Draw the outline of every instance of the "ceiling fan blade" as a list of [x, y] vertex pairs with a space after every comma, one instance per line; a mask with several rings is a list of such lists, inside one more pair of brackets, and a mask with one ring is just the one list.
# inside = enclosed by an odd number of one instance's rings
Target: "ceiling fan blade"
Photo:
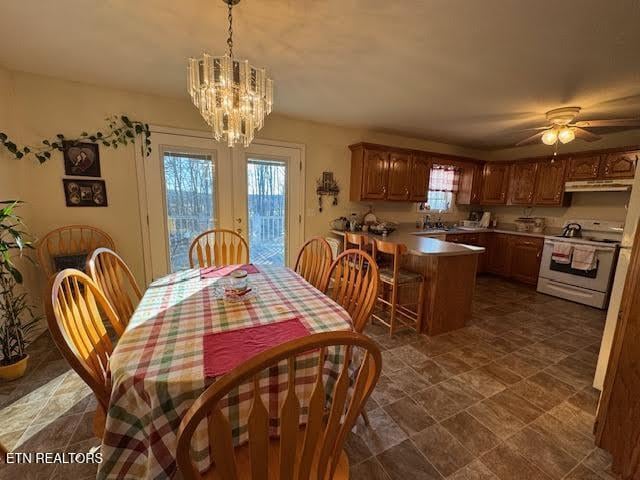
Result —
[[596, 141], [603, 138], [586, 130], [582, 128], [576, 127], [574, 127], [574, 132], [576, 137], [589, 142]]
[[583, 128], [608, 127], [640, 127], [640, 118], [630, 118], [626, 119], [618, 119], [602, 120], [580, 121], [576, 122], [572, 125]]
[[547, 126], [537, 127], [521, 129], [517, 130], [518, 132], [537, 131], [546, 130], [550, 128], [548, 125]]
[[516, 146], [520, 146], [529, 144], [534, 143], [539, 140], [540, 140], [544, 132], [544, 131], [535, 134], [517, 143]]

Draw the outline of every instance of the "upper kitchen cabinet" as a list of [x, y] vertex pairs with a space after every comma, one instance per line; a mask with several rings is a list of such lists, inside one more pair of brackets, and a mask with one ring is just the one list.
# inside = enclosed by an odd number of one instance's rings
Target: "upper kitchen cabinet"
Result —
[[351, 167], [350, 192], [350, 199], [353, 201], [366, 200], [382, 200], [387, 198], [387, 194], [389, 173], [389, 152], [384, 149], [367, 146], [363, 144], [349, 146], [352, 152]]
[[538, 161], [538, 169], [533, 203], [536, 205], [555, 206], [561, 206], [566, 205], [569, 200], [569, 196], [564, 192], [565, 176], [567, 162], [560, 158]]
[[511, 165], [509, 163], [497, 162], [493, 162], [484, 164], [482, 176], [482, 188], [480, 198], [480, 203], [488, 205], [495, 204], [506, 204], [507, 191], [509, 182], [509, 174]]
[[632, 151], [628, 152], [609, 153], [603, 156], [600, 166], [600, 172], [601, 178], [608, 179], [618, 179], [633, 178], [635, 174], [635, 170], [639, 159], [640, 151]]
[[424, 202], [427, 197], [432, 162], [428, 152], [424, 152], [412, 150], [365, 143], [359, 143], [349, 147], [352, 153], [351, 164], [350, 193], [350, 201], [380, 200], [414, 202]]
[[567, 181], [577, 181], [594, 180], [598, 178], [600, 169], [600, 155], [590, 155], [588, 156], [581, 156], [573, 157], [568, 160], [568, 164]]
[[456, 196], [456, 203], [459, 205], [475, 205], [480, 204], [482, 177], [482, 165], [469, 162], [460, 165], [461, 169], [458, 190]]
[[432, 163], [427, 155], [419, 154], [413, 154], [411, 161], [411, 165], [409, 182], [410, 186], [410, 201], [423, 202], [427, 199], [429, 184], [431, 167]]
[[532, 162], [525, 161], [516, 163], [511, 167], [511, 171], [508, 194], [508, 199], [507, 203], [510, 205], [530, 205], [533, 203], [536, 184], [536, 179], [539, 165], [538, 162]]
[[410, 153], [390, 151], [388, 155], [388, 181], [387, 200], [409, 200], [411, 196], [410, 186], [410, 181], [412, 157]]

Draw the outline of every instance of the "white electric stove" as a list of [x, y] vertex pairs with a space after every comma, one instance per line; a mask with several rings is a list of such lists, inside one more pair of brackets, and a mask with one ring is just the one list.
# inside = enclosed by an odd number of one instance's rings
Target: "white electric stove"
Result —
[[[543, 249], [537, 287], [537, 291], [579, 303], [602, 309], [607, 307], [613, 278], [624, 227], [624, 223], [586, 219], [568, 220], [565, 225], [573, 222], [582, 226], [581, 237], [546, 236]], [[596, 264], [594, 269], [586, 271], [573, 269], [570, 264], [559, 264], [552, 259], [553, 246], [558, 242], [592, 245], [596, 247]]]

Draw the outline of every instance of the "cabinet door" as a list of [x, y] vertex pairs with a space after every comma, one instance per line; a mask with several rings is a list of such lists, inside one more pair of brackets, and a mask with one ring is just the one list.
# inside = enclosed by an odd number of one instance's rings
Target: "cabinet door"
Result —
[[567, 181], [593, 180], [598, 178], [600, 167], [600, 156], [587, 156], [585, 157], [574, 157], [568, 160], [569, 165], [567, 175]]
[[411, 157], [409, 153], [395, 152], [391, 151], [389, 155], [388, 184], [387, 200], [409, 200], [410, 196], [410, 179]]
[[634, 151], [630, 152], [626, 152], [607, 154], [602, 161], [600, 173], [601, 177], [607, 179], [633, 178], [640, 153], [640, 151]]
[[540, 238], [512, 235], [510, 239], [511, 258], [510, 273], [511, 278], [532, 285], [536, 285], [537, 283], [544, 240]]
[[505, 204], [507, 192], [510, 164], [507, 164], [495, 162], [484, 164], [482, 179], [481, 204]]
[[511, 169], [509, 189], [508, 204], [513, 205], [530, 205], [533, 201], [536, 180], [536, 176], [538, 169], [538, 162], [523, 162], [514, 164]]
[[387, 189], [389, 174], [389, 152], [380, 150], [365, 150], [364, 155], [364, 160], [362, 178], [362, 199], [387, 199]]
[[510, 258], [510, 248], [509, 235], [500, 233], [494, 233], [489, 236], [488, 244], [487, 271], [502, 276], [509, 276]]
[[411, 163], [410, 186], [410, 201], [421, 202], [426, 201], [428, 193], [430, 174], [431, 166], [431, 162], [428, 157], [419, 155], [414, 155]]
[[480, 203], [480, 188], [482, 177], [482, 171], [480, 166], [475, 164], [470, 163], [462, 165], [461, 169], [459, 186], [456, 195], [456, 203], [459, 205], [471, 205]]
[[534, 196], [534, 204], [539, 205], [559, 206], [563, 204], [564, 198], [564, 189], [566, 162], [562, 159], [553, 159], [549, 160], [540, 161], [538, 167], [538, 172]]

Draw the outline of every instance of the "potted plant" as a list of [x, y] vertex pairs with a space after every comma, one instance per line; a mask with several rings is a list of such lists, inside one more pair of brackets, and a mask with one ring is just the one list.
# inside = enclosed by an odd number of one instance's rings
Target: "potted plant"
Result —
[[27, 293], [18, 291], [18, 285], [22, 283], [23, 277], [13, 261], [15, 254], [22, 256], [24, 249], [33, 247], [27, 239], [29, 235], [23, 230], [24, 224], [20, 216], [15, 213], [15, 209], [23, 202], [19, 201], [0, 201], [0, 351], [2, 355], [0, 362], [0, 379], [7, 380], [14, 380], [24, 375], [29, 357], [25, 350], [28, 344], [27, 336], [29, 332], [40, 320], [34, 313], [33, 307], [28, 302]]

